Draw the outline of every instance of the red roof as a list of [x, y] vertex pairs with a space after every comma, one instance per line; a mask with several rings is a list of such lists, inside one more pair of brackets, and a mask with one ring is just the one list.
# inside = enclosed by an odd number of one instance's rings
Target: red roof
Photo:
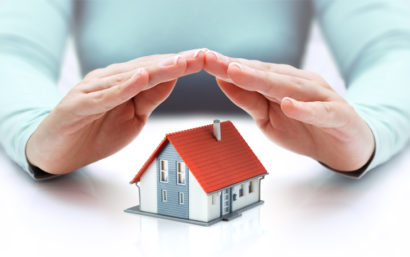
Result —
[[240, 182], [263, 174], [268, 174], [266, 170], [253, 152], [234, 126], [230, 121], [221, 122], [221, 140], [217, 141], [213, 135], [213, 124], [209, 125], [168, 134], [165, 137], [131, 182], [132, 183], [139, 181], [143, 174], [168, 141], [172, 144], [189, 169], [206, 193], [212, 192]]

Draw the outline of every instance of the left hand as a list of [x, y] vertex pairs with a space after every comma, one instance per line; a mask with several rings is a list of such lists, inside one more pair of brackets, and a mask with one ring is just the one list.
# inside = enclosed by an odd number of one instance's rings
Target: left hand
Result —
[[127, 62], [114, 64], [93, 71], [86, 75], [84, 79], [77, 84], [44, 119], [30, 137], [26, 145], [26, 152], [27, 160], [35, 166], [51, 174], [65, 174], [115, 153], [126, 145], [136, 137], [142, 129], [152, 111], [169, 96], [178, 78], [202, 70], [204, 59], [204, 51], [195, 49], [174, 54], [151, 55], [134, 59]]
[[301, 70], [288, 65], [276, 64], [244, 59], [231, 58], [209, 50], [205, 57], [205, 70], [216, 77], [220, 87], [227, 96], [237, 105], [250, 114], [264, 133], [272, 140], [286, 148], [295, 152], [309, 156], [335, 169], [342, 171], [354, 171], [364, 166], [369, 160], [375, 149], [375, 145], [372, 132], [363, 119], [359, 116], [351, 105], [334, 91], [323, 78], [312, 72]]

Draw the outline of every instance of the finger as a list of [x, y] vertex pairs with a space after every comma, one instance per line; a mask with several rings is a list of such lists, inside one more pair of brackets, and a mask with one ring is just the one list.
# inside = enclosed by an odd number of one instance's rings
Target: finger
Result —
[[205, 57], [205, 53], [208, 49], [195, 49], [193, 50], [185, 51], [180, 53], [181, 56], [185, 59], [186, 63], [186, 69], [184, 75], [186, 75], [198, 72], [202, 70], [204, 65]]
[[186, 66], [187, 65], [186, 60], [179, 55], [177, 55], [170, 58], [165, 59], [158, 63], [148, 67], [146, 69], [149, 75], [149, 80], [148, 85], [145, 90], [149, 89], [160, 83], [174, 80], [184, 75], [185, 74]]
[[204, 66], [205, 70], [213, 75], [218, 77], [222, 79], [229, 79], [226, 73], [230, 63], [235, 62], [243, 64], [255, 69], [263, 71], [269, 71], [284, 75], [294, 76], [310, 80], [323, 80], [320, 76], [312, 72], [298, 69], [290, 65], [284, 64], [280, 64], [263, 62], [258, 60], [250, 60], [242, 58], [235, 58], [229, 57], [213, 51], [207, 51], [205, 57], [205, 62]]
[[295, 77], [297, 77], [309, 80], [316, 80], [320, 78], [322, 81], [322, 78], [318, 75], [316, 73], [300, 69], [297, 68], [287, 64], [268, 63], [257, 60], [250, 60], [241, 58], [237, 58], [232, 60], [233, 62], [237, 62], [262, 71], [268, 71], [273, 72], [279, 74]]
[[231, 61], [231, 59], [222, 55], [219, 54], [213, 51], [207, 51], [205, 55], [204, 68], [208, 73], [218, 78], [228, 82], [232, 82], [227, 73], [228, 66]]
[[281, 99], [286, 96], [290, 96], [307, 101], [316, 100], [324, 100], [329, 90], [316, 85], [314, 82], [301, 78], [288, 76], [267, 71], [263, 71], [249, 67], [246, 65], [233, 62], [228, 67], [227, 74], [235, 84], [244, 89], [250, 91], [255, 91], [265, 95], [275, 102], [280, 103]]
[[[167, 81], [172, 80], [184, 75], [186, 68], [187, 63], [184, 58], [179, 55], [173, 55], [175, 56], [170, 56], [160, 61], [149, 66], [145, 67], [145, 69], [148, 73], [149, 77], [149, 82], [144, 89], [148, 89], [160, 83]], [[97, 77], [93, 79], [84, 81], [79, 87], [79, 91], [80, 90], [85, 93], [95, 92], [101, 90], [105, 90], [112, 87], [117, 86], [129, 80], [135, 73], [139, 68], [126, 72], [114, 74], [110, 76], [104, 77]]]
[[141, 119], [146, 119], [151, 114], [153, 110], [161, 104], [169, 96], [173, 89], [175, 85], [177, 80], [172, 81], [164, 82], [151, 89], [144, 91], [138, 95], [134, 97], [134, 101], [136, 113], [136, 117], [139, 117]]
[[140, 57], [127, 62], [111, 64], [104, 68], [98, 69], [95, 70], [86, 75], [85, 79], [88, 80], [95, 78], [101, 78], [111, 76], [118, 74], [132, 71], [142, 67], [152, 66], [161, 62], [165, 59], [172, 59], [172, 57], [179, 55], [185, 59], [187, 63], [186, 75], [191, 73], [200, 71], [203, 66], [205, 55], [205, 49], [194, 49], [192, 50], [184, 51], [177, 54], [163, 54]]
[[335, 102], [322, 102], [318, 101], [312, 102], [305, 102], [299, 101], [288, 97], [284, 97], [281, 103], [281, 108], [285, 115], [290, 118], [309, 124], [319, 127], [326, 128], [338, 128], [344, 126], [347, 122], [347, 116], [343, 114], [343, 109]]
[[267, 105], [269, 104], [267, 99], [259, 93], [255, 92], [248, 91], [234, 85], [234, 84], [218, 79], [217, 78], [217, 83], [221, 89], [230, 100], [245, 111], [250, 115], [256, 120], [266, 119], [268, 116], [267, 109], [268, 111]]
[[78, 105], [81, 109], [76, 112], [81, 115], [91, 115], [101, 113], [108, 111], [121, 104], [129, 100], [136, 95], [146, 88], [149, 82], [149, 74], [144, 68], [140, 68], [130, 79], [116, 86], [111, 87], [104, 90], [97, 91], [86, 94], [81, 95], [82, 99], [81, 98], [82, 104]]
[[170, 57], [175, 56], [175, 54], [162, 54], [160, 55], [155, 55], [145, 56], [130, 60], [126, 62], [118, 63], [114, 63], [107, 66], [103, 68], [99, 68], [92, 71], [87, 74], [84, 78], [84, 80], [91, 80], [91, 79], [107, 77], [126, 72], [129, 72], [137, 69], [141, 67], [145, 67], [152, 64], [154, 62], [159, 62], [164, 59]]
[[83, 83], [79, 88], [83, 93], [90, 93], [96, 91], [107, 89], [111, 87], [116, 86], [128, 80], [135, 74], [136, 70], [133, 70], [128, 72], [115, 74], [111, 76], [99, 78], [94, 79]]

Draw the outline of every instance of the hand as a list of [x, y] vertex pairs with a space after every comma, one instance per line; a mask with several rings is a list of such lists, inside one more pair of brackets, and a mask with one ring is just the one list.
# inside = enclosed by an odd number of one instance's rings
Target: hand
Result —
[[51, 174], [62, 174], [70, 172], [90, 163], [111, 155], [126, 145], [138, 135], [152, 111], [169, 96], [178, 78], [182, 76], [202, 70], [204, 59], [204, 50], [192, 50], [176, 54], [156, 55], [139, 58], [124, 63], [114, 64], [102, 69], [95, 70], [86, 75], [84, 79], [70, 91], [42, 122], [29, 139], [26, 146], [26, 156], [30, 163]]
[[373, 135], [366, 123], [345, 100], [334, 91], [319, 75], [290, 66], [243, 59], [230, 58], [214, 52], [208, 51], [205, 58], [205, 70], [216, 77], [220, 87], [227, 96], [237, 105], [250, 114], [264, 133], [272, 140], [286, 148], [295, 152], [309, 156], [325, 164], [334, 169], [342, 171], [354, 171], [362, 167], [367, 163], [375, 149], [375, 145]]

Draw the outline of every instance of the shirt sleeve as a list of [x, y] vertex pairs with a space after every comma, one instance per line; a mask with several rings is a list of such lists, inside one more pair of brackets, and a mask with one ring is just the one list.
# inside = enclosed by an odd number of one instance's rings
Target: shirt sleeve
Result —
[[37, 179], [44, 179], [48, 175], [29, 167], [25, 153], [26, 142], [41, 122], [60, 100], [62, 96], [56, 88], [66, 41], [70, 30], [72, 15], [72, 1], [58, 0], [1, 0], [0, 6], [0, 143], [10, 157], [33, 177]]
[[366, 122], [373, 132], [376, 144], [374, 156], [368, 166], [356, 173], [353, 177], [361, 177], [369, 170], [383, 163], [388, 160], [405, 146], [409, 140], [410, 134], [410, 43], [410, 2], [406, 0], [363, 0], [357, 1], [335, 0], [314, 0], [314, 6], [317, 19], [347, 86], [346, 99]]

